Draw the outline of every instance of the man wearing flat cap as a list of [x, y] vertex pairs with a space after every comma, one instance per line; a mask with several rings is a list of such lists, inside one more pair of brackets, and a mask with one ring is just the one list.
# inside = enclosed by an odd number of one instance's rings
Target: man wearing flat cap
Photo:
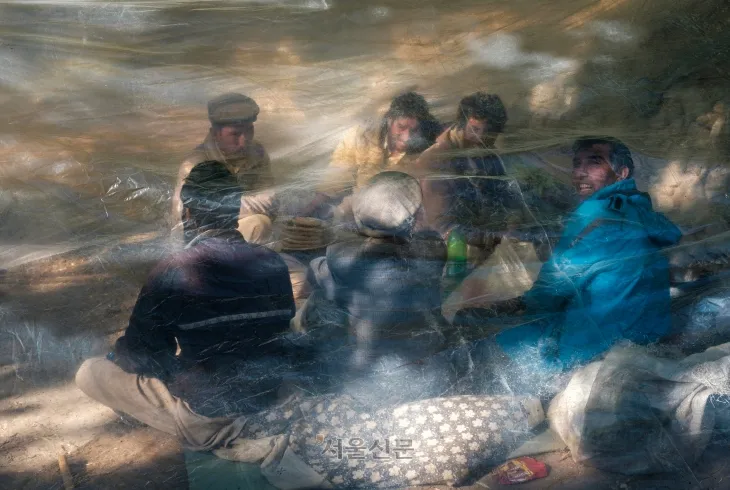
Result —
[[273, 181], [268, 154], [262, 145], [254, 139], [254, 124], [259, 113], [259, 107], [253, 99], [239, 93], [227, 93], [210, 100], [208, 104], [208, 116], [211, 123], [210, 131], [203, 142], [190, 153], [180, 167], [173, 202], [172, 216], [175, 230], [181, 227], [182, 204], [180, 200], [180, 190], [183, 182], [193, 167], [199, 163], [206, 161], [221, 161], [233, 173], [244, 190], [238, 228], [246, 240], [253, 243], [267, 243], [271, 234], [271, 217], [277, 203], [272, 189]]

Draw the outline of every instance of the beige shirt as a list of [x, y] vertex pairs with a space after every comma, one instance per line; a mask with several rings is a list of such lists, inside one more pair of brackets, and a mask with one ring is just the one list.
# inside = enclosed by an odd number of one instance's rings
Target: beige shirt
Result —
[[275, 193], [271, 187], [274, 183], [270, 165], [270, 159], [264, 147], [258, 141], [253, 141], [248, 147], [245, 155], [234, 159], [225, 158], [216, 143], [211, 133], [209, 133], [202, 144], [190, 153], [181, 164], [178, 174], [173, 198], [172, 217], [173, 224], [181, 223], [182, 205], [180, 198], [180, 193], [184, 180], [195, 165], [207, 161], [215, 160], [224, 163], [237, 178], [244, 190], [244, 197], [242, 198], [241, 217], [257, 214], [262, 214], [270, 216], [274, 214], [276, 205]]
[[[468, 150], [465, 140], [464, 130], [454, 126], [446, 130], [436, 139], [435, 143], [421, 154], [416, 163], [416, 167], [426, 172], [433, 170], [433, 166], [456, 156], [460, 156], [459, 150]], [[498, 136], [497, 138], [489, 138], [485, 143], [484, 149], [492, 149], [497, 147]]]

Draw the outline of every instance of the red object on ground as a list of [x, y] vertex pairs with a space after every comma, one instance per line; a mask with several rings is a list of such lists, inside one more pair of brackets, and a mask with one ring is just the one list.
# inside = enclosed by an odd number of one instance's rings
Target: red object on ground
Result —
[[533, 458], [527, 457], [520, 457], [509, 461], [496, 468], [493, 473], [500, 484], [507, 485], [518, 484], [548, 476], [548, 469], [545, 464]]

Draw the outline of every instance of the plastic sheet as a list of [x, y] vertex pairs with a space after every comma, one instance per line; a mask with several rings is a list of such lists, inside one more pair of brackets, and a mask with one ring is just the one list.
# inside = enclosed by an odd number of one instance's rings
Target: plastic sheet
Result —
[[[222, 92], [237, 91], [253, 97], [261, 108], [255, 135], [270, 154], [283, 217], [290, 215], [313, 195], [337, 143], [351, 126], [378, 119], [394, 95], [410, 88], [422, 93], [441, 122], [452, 122], [459, 99], [478, 90], [499, 94], [507, 106], [508, 124], [498, 146], [510, 179], [528, 212], [518, 230], [526, 234], [538, 229], [542, 242], [570, 208], [570, 142], [580, 134], [611, 134], [624, 140], [633, 151], [639, 188], [650, 193], [656, 206], [687, 232], [679, 246], [668, 251], [673, 265], [675, 326], [680, 348], [693, 352], [709, 341], [694, 338], [711, 322], [719, 340], [725, 334], [722, 272], [727, 268], [728, 184], [727, 68], [730, 64], [727, 2], [684, 0], [671, 4], [626, 0], [551, 2], [536, 0], [379, 1], [332, 0], [127, 2], [114, 3], [91, 1], [8, 2], [0, 6], [0, 263], [3, 272], [0, 314], [0, 486], [13, 488], [33, 473], [54, 475], [58, 447], [81, 455], [89, 441], [96, 443], [114, 417], [74, 388], [72, 375], [84, 358], [104, 354], [125, 327], [139, 291], [154, 263], [181, 245], [170, 234], [171, 200], [179, 164], [207, 134], [206, 101]], [[489, 278], [461, 285], [445, 306], [505, 300], [528, 289], [545, 256], [527, 239], [503, 244], [489, 260]], [[141, 456], [134, 471], [126, 472], [108, 449], [95, 462], [140, 487], [155, 474], [154, 463]], [[408, 382], [411, 397], [438, 375], [430, 373], [412, 382], [404, 376], [376, 388], [397, 396]], [[186, 484], [184, 470], [173, 477], [176, 487]], [[90, 482], [101, 474], [88, 469]]]
[[[723, 344], [681, 360], [655, 357], [644, 349], [616, 347], [601, 361], [590, 364], [576, 372], [565, 391], [552, 400], [549, 412], [551, 426], [568, 446], [575, 460], [609, 471], [627, 474], [639, 474], [663, 472], [683, 473], [695, 463], [713, 437], [727, 432], [727, 352], [728, 344]], [[690, 472], [688, 477], [696, 480], [696, 476]]]

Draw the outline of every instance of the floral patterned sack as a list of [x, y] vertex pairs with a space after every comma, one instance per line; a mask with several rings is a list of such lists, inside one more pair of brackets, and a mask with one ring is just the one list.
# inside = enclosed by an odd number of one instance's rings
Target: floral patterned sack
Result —
[[258, 430], [251, 437], [274, 433], [269, 427], [282, 428], [282, 424], [288, 424], [289, 447], [308, 466], [336, 488], [382, 488], [424, 484], [465, 483], [486, 475], [490, 468], [504, 461], [506, 455], [530, 436], [530, 430], [545, 419], [539, 400], [504, 396], [462, 396], [424, 400], [370, 413], [346, 396], [327, 396], [297, 401], [261, 416], [259, 422], [252, 426]]

